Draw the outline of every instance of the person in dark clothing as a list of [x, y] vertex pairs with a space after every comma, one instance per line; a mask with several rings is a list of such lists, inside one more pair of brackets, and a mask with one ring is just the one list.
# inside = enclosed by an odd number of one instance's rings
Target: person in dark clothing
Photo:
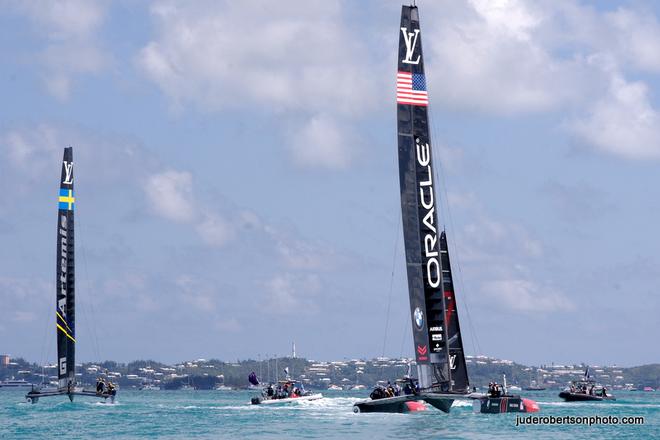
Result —
[[103, 380], [100, 376], [97, 380], [96, 385], [96, 393], [99, 394], [103, 394], [105, 387], [105, 385]]

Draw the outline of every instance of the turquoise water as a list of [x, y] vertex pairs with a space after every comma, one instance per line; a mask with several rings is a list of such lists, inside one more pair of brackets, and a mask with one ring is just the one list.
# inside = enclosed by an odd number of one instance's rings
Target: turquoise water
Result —
[[253, 406], [248, 404], [252, 391], [135, 391], [121, 390], [115, 405], [103, 404], [91, 398], [79, 398], [71, 404], [65, 396], [45, 398], [34, 405], [23, 402], [24, 390], [0, 390], [0, 439], [58, 438], [77, 439], [113, 438], [122, 439], [156, 438], [175, 439], [230, 439], [321, 438], [326, 439], [365, 438], [456, 438], [483, 439], [496, 437], [545, 439], [660, 438], [660, 392], [618, 392], [616, 403], [565, 403], [558, 400], [557, 392], [523, 392], [525, 396], [537, 400], [541, 406], [540, 416], [645, 416], [645, 424], [641, 426], [515, 426], [516, 414], [486, 415], [473, 413], [470, 403], [460, 402], [449, 415], [430, 408], [427, 412], [411, 414], [353, 414], [351, 405], [356, 399], [365, 397], [368, 392], [324, 392], [324, 399], [281, 406]]

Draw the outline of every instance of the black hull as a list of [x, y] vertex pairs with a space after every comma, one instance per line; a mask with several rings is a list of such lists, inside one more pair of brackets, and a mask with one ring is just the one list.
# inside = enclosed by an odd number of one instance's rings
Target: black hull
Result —
[[436, 408], [446, 413], [449, 413], [454, 400], [455, 400], [455, 396], [449, 395], [443, 395], [431, 393], [426, 394], [422, 394], [421, 396], [423, 400], [431, 405]]
[[585, 394], [583, 393], [572, 393], [567, 391], [563, 391], [559, 393], [559, 397], [563, 399], [568, 402], [585, 401], [597, 401], [612, 400], [616, 400], [614, 396], [604, 396], [606, 397]]
[[446, 413], [449, 413], [454, 399], [452, 395], [436, 395], [430, 394], [409, 395], [393, 397], [373, 400], [371, 399], [355, 403], [352, 410], [356, 413], [364, 412], [367, 413], [405, 413], [415, 411], [407, 404], [412, 402], [416, 403], [421, 400], [425, 401], [432, 406]]
[[26, 400], [31, 403], [36, 404], [40, 398], [45, 397], [60, 396], [64, 395], [68, 396], [71, 402], [73, 402], [75, 396], [97, 397], [105, 400], [110, 399], [110, 403], [114, 403], [116, 392], [110, 393], [98, 393], [91, 391], [84, 390], [68, 392], [66, 390], [56, 391], [46, 391], [44, 392], [33, 390], [26, 394]]
[[358, 413], [364, 412], [365, 413], [403, 413], [410, 412], [407, 403], [418, 400], [420, 397], [412, 395], [413, 396], [398, 396], [373, 400], [371, 399], [355, 403], [353, 407], [353, 412]]

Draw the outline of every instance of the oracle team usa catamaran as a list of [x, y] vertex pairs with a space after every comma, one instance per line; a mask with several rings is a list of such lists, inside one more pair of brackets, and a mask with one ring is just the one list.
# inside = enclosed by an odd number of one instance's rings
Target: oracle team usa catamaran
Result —
[[417, 369], [417, 379], [407, 377], [400, 381], [405, 384], [404, 391], [396, 395], [373, 392], [370, 399], [358, 402], [353, 407], [355, 412], [404, 412], [420, 410], [418, 402], [423, 400], [441, 411], [449, 412], [454, 399], [474, 399], [481, 412], [496, 406], [503, 412], [532, 410], [520, 396], [502, 396], [495, 403], [492, 397], [470, 392], [470, 388], [460, 328], [446, 234], [438, 222], [432, 154], [428, 114], [429, 101], [425, 77], [418, 7], [403, 5], [399, 30], [398, 65], [396, 87], [399, 177], [402, 219], [414, 347]]
[[97, 385], [97, 390], [85, 390], [77, 386], [75, 376], [75, 346], [76, 342], [75, 321], [75, 263], [74, 218], [75, 203], [73, 177], [73, 160], [71, 147], [64, 148], [58, 203], [57, 249], [56, 260], [56, 302], [55, 312], [57, 343], [57, 358], [58, 386], [56, 390], [34, 388], [25, 396], [28, 401], [35, 403], [42, 397], [67, 395], [72, 402], [75, 395], [98, 397], [113, 402], [117, 391], [111, 383], [109, 387]]

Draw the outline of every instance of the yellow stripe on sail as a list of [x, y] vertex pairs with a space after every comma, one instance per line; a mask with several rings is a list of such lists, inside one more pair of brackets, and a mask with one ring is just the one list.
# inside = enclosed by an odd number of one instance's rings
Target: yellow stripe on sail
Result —
[[56, 311], [56, 315], [60, 318], [70, 332], [73, 332], [64, 318]]
[[70, 335], [69, 334], [65, 329], [58, 324], [56, 324], [57, 328], [63, 332], [66, 336], [74, 342], [76, 342], [74, 338]]

